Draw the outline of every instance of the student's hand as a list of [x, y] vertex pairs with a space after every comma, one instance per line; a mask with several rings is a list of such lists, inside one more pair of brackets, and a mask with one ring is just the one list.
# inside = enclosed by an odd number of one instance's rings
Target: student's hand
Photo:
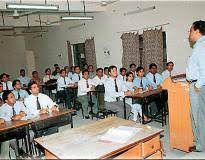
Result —
[[148, 89], [149, 91], [154, 89], [153, 86], [149, 86]]
[[11, 118], [11, 119], [15, 121], [16, 120], [21, 120], [22, 116], [19, 114], [20, 115], [16, 115]]
[[5, 120], [1, 118], [0, 119], [0, 124], [6, 123], [5, 122]]
[[58, 110], [59, 109], [55, 106], [54, 105], [51, 109], [51, 112], [57, 112]]
[[162, 87], [163, 86], [159, 85], [158, 84], [157, 89], [161, 89]]
[[127, 96], [131, 96], [132, 95], [131, 91], [127, 91], [123, 93], [125, 94], [123, 95]]
[[24, 111], [20, 111], [19, 115], [23, 117], [27, 115], [26, 114]]
[[194, 88], [195, 92], [199, 92], [201, 90], [194, 85]]
[[46, 109], [41, 109], [39, 112], [39, 114], [45, 114], [49, 113], [49, 111], [46, 107]]
[[141, 88], [137, 88], [135, 91], [135, 93], [138, 93], [143, 91], [143, 89]]

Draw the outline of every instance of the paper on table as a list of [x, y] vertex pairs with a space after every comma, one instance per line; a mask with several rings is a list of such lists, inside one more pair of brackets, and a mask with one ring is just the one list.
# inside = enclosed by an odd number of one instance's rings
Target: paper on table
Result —
[[105, 141], [109, 141], [119, 143], [124, 143], [126, 142], [131, 138], [142, 129], [140, 128], [125, 126], [120, 126], [117, 128], [110, 128], [105, 134], [100, 137], [100, 140]]

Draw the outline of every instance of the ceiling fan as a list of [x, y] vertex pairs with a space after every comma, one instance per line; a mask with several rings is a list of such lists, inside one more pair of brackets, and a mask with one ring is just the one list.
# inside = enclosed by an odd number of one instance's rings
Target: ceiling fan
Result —
[[89, 3], [89, 1], [85, 3], [90, 4], [96, 4], [101, 6], [104, 7], [108, 6], [108, 5], [116, 2], [120, 0], [103, 0], [101, 1], [96, 2], [94, 1], [90, 1]]
[[29, 15], [35, 13], [39, 12], [37, 11], [25, 11], [27, 12], [20, 13], [16, 10], [15, 9], [13, 15], [9, 15], [8, 17], [13, 17], [11, 18], [17, 19], [21, 17]]

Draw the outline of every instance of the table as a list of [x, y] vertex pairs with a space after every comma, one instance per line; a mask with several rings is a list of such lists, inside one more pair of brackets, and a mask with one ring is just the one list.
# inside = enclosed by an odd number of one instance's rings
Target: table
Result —
[[[25, 120], [27, 121], [21, 120], [17, 120], [19, 121], [12, 121], [6, 122], [2, 124], [0, 124], [0, 142], [2, 142], [13, 139], [20, 137], [25, 139], [25, 142], [26, 152], [32, 154], [31, 151], [30, 138], [29, 129], [29, 125], [33, 122], [30, 120]], [[18, 144], [17, 146], [19, 147]]]
[[[124, 119], [126, 119], [126, 106], [125, 99], [128, 98], [132, 98], [132, 100], [135, 99], [141, 99], [142, 101], [142, 114], [145, 113], [145, 110], [148, 106], [149, 100], [148, 100], [151, 96], [158, 95], [159, 93], [160, 97], [160, 98], [162, 101], [163, 104], [162, 92], [164, 91], [160, 86], [160, 88], [148, 91], [142, 93], [138, 93], [131, 96], [127, 96], [123, 99], [124, 107]], [[165, 125], [166, 123], [166, 114], [164, 109], [164, 105], [162, 108], [162, 127], [164, 124], [164, 119], [165, 121]], [[142, 115], [142, 124], [145, 124], [144, 118]]]
[[[162, 158], [162, 146], [160, 140], [160, 134], [164, 131], [161, 129], [153, 128], [149, 128], [145, 125], [137, 124], [135, 122], [115, 117], [111, 117], [97, 121], [87, 125], [82, 126], [78, 128], [65, 130], [64, 132], [59, 133], [39, 138], [34, 140], [45, 149], [45, 153], [46, 159], [52, 159], [56, 158], [61, 159], [86, 159], [117, 158], [123, 159], [126, 158], [130, 158], [134, 159], [139, 158], [146, 158], [152, 155], [158, 155], [158, 159]], [[107, 132], [108, 129], [112, 127], [117, 127], [122, 125], [142, 128], [141, 130], [125, 143], [121, 143], [105, 142], [99, 140], [100, 136]]]

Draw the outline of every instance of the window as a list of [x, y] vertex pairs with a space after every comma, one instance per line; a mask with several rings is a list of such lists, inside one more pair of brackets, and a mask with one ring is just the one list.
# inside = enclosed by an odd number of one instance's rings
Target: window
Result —
[[77, 65], [81, 67], [81, 69], [86, 62], [85, 55], [85, 44], [83, 43], [79, 43], [77, 44], [73, 44], [73, 49], [74, 63], [75, 67]]

